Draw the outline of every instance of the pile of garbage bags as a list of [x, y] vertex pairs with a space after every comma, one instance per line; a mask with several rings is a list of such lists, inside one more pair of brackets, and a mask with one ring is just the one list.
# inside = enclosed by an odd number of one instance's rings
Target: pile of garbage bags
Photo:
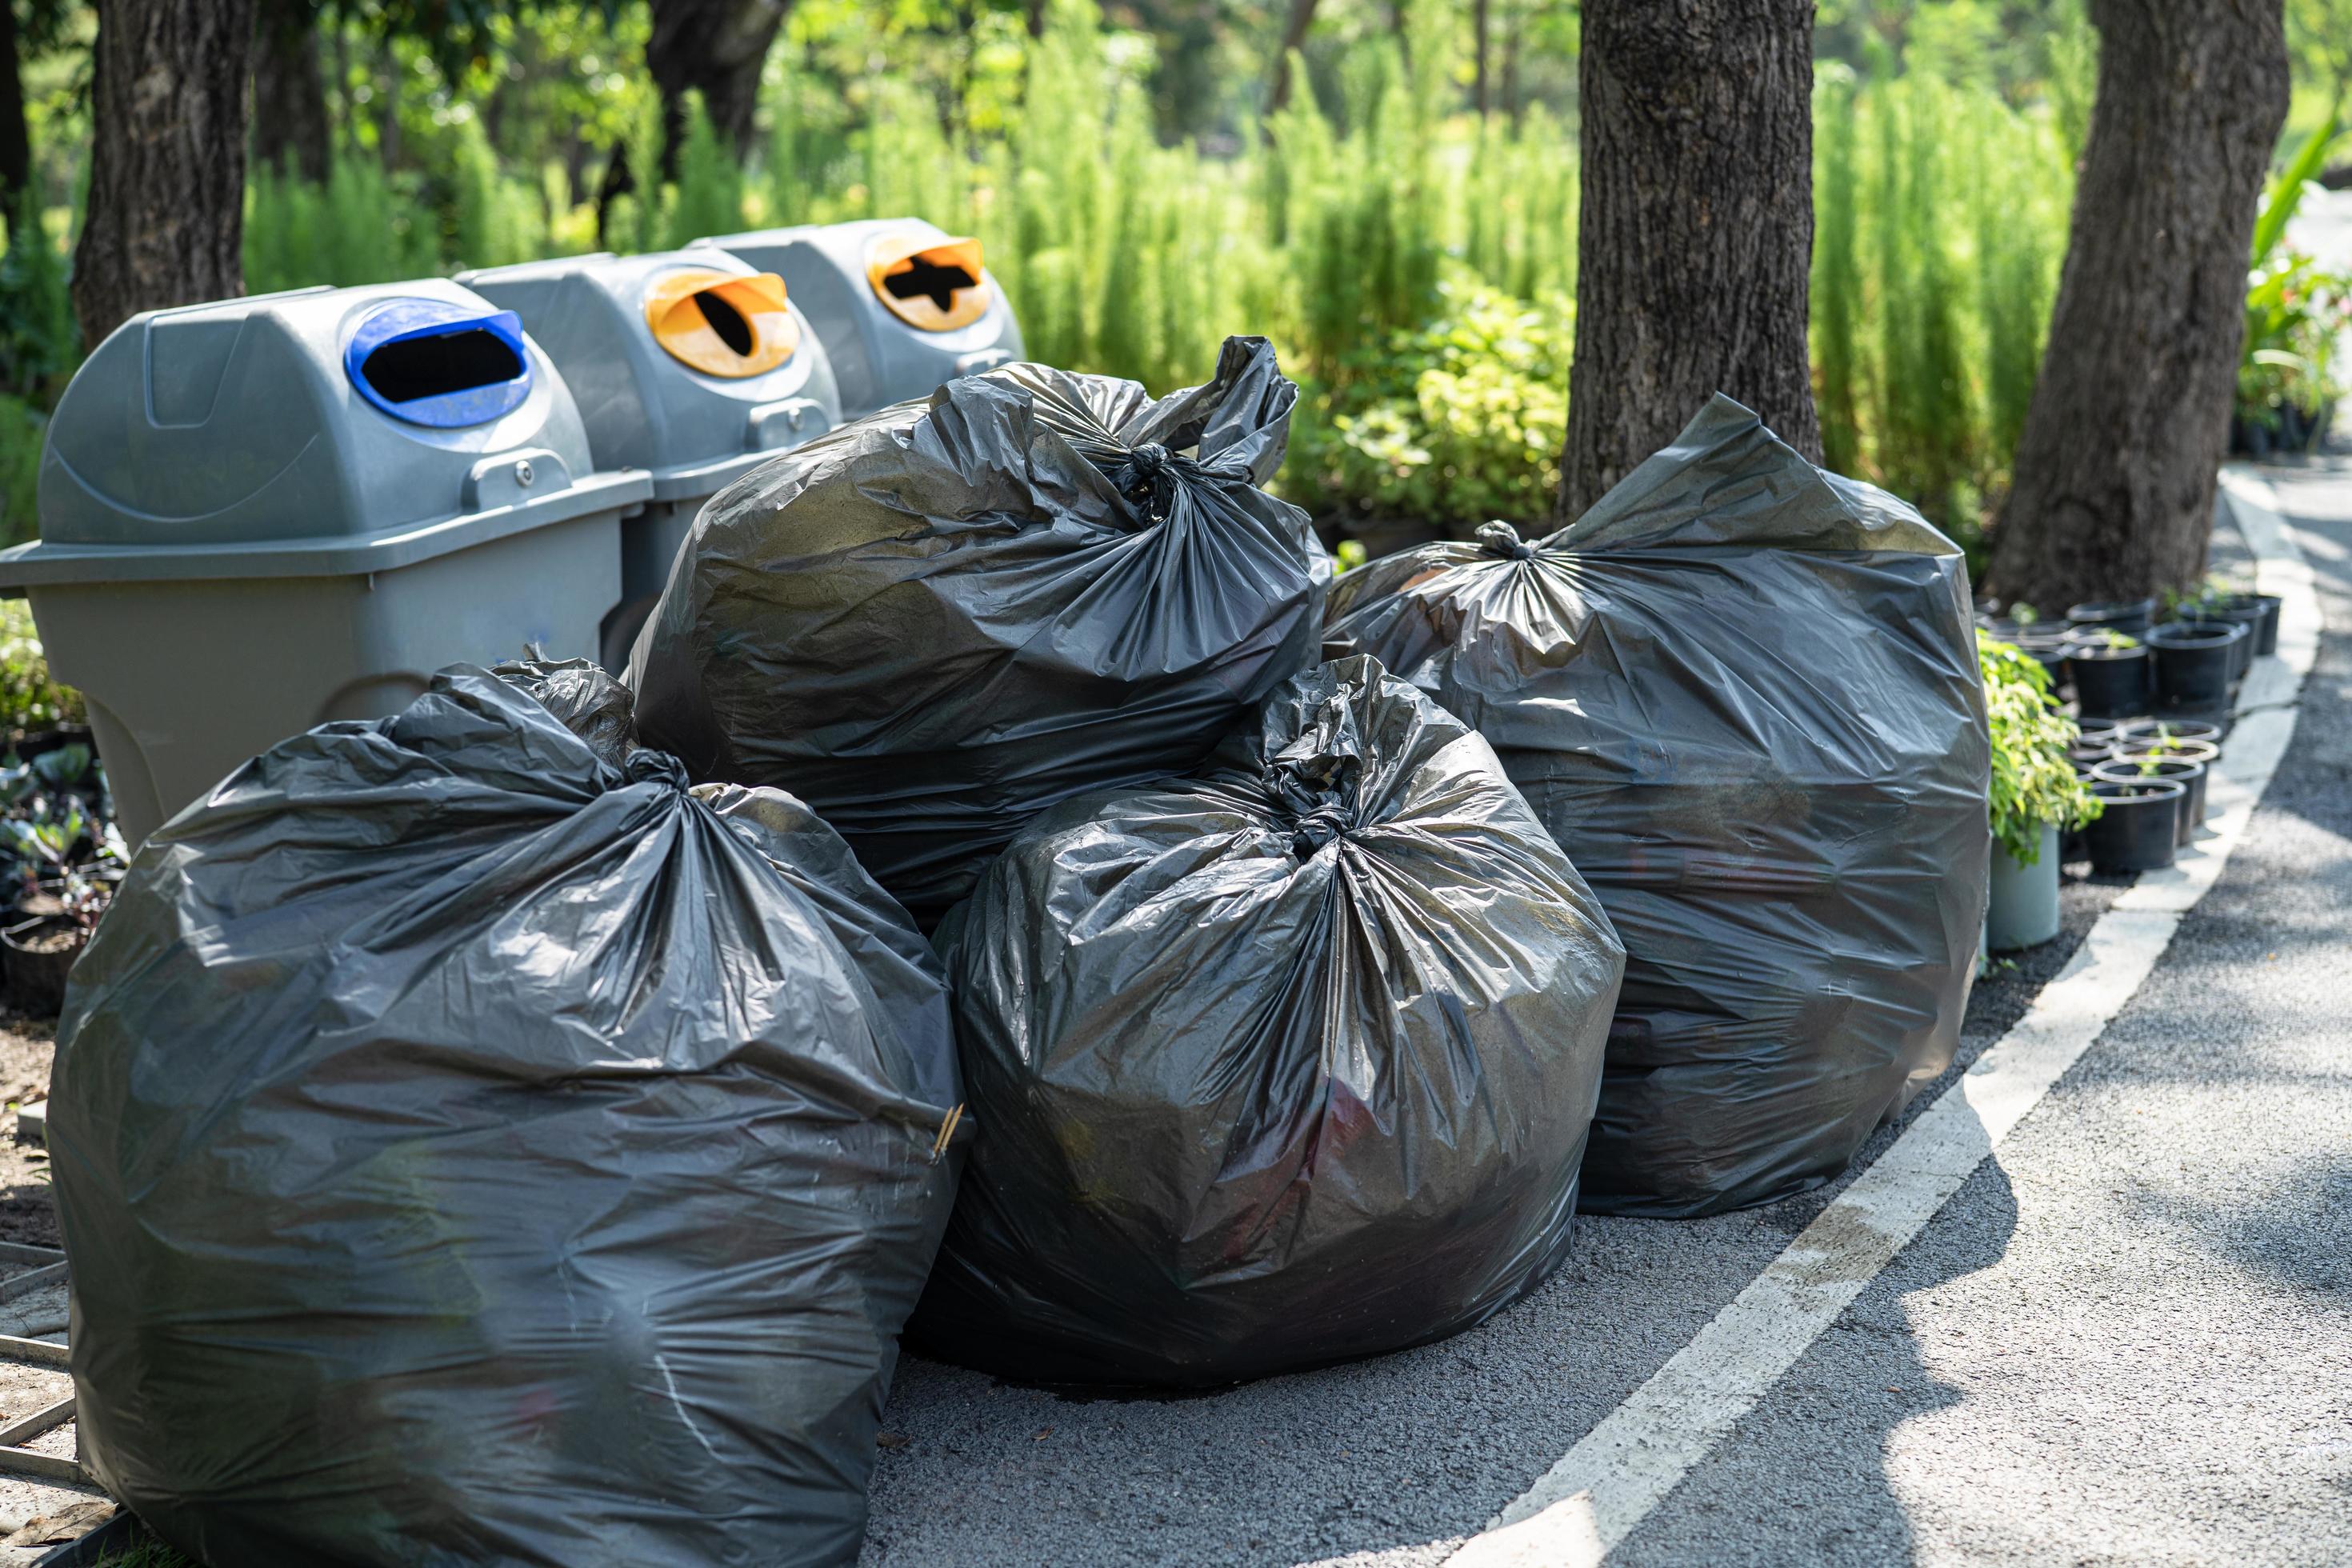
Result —
[[1736, 403], [1718, 395], [1669, 447], [1639, 467], [1572, 526], [1532, 544], [1496, 523], [1472, 542], [1441, 542], [1385, 558], [1340, 578], [1331, 606], [1328, 650], [1375, 656], [1479, 731], [1599, 897], [1627, 952], [1626, 974], [1585, 1171], [1585, 1206], [1604, 1213], [1685, 1217], [1779, 1200], [1833, 1179], [1878, 1124], [1950, 1063], [1974, 971], [1990, 877], [1989, 738], [1963, 556], [1913, 510], [1883, 491], [1817, 469]]
[[[948, 1219], [961, 1146], [957, 1070], [940, 965], [829, 827], [781, 792], [689, 784], [674, 758], [614, 743], [621, 693], [582, 668], [448, 671], [395, 719], [329, 724], [257, 756], [150, 839], [79, 966], [61, 1026], [48, 1141], [70, 1260], [80, 1453], [92, 1474], [164, 1537], [209, 1563], [500, 1562], [557, 1565], [847, 1561], [862, 1536], [876, 1433], [898, 1342]], [[532, 692], [588, 699], [576, 736]]]
[[1984, 903], [1987, 744], [1959, 554], [1906, 506], [1813, 468], [1724, 400], [1576, 524], [1532, 545], [1502, 527], [1332, 576], [1304, 514], [1269, 493], [1296, 396], [1262, 340], [1232, 339], [1210, 384], [1155, 401], [1131, 384], [1018, 364], [962, 380], [779, 457], [704, 510], [621, 685], [583, 663], [450, 668], [397, 718], [326, 725], [255, 758], [151, 839], [77, 973], [60, 1033], [50, 1137], [73, 1284], [82, 1452], [93, 1473], [172, 1542], [214, 1562], [848, 1563], [857, 1554], [877, 1423], [900, 1342], [1023, 1381], [1201, 1388], [1415, 1344], [1472, 1326], [1547, 1279], [1569, 1252], [1576, 1210], [1687, 1215], [1775, 1199], [1827, 1180], [1953, 1049]]

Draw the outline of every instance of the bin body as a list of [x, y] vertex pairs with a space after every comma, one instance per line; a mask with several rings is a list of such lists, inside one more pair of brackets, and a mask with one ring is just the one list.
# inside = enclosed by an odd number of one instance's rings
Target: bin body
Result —
[[593, 458], [602, 468], [649, 469], [653, 499], [620, 527], [620, 600], [600, 629], [598, 658], [618, 675], [704, 500], [776, 454], [823, 434], [842, 421], [839, 395], [821, 336], [780, 286], [767, 293], [756, 269], [722, 251], [706, 247], [690, 251], [568, 258], [461, 274], [458, 282], [516, 316], [557, 367], [579, 408]]
[[[714, 248], [782, 279], [793, 299], [818, 330], [838, 386], [845, 417], [854, 419], [897, 402], [923, 397], [946, 382], [1024, 358], [1020, 331], [1002, 287], [979, 263], [978, 242], [957, 238], [919, 219], [883, 219], [757, 231], [698, 240], [691, 249]], [[892, 286], [933, 283], [943, 290], [937, 297], [891, 295]], [[958, 289], [951, 274], [961, 267], [974, 282]]]
[[110, 335], [78, 373], [50, 422], [39, 480], [40, 540], [0, 553], [0, 591], [27, 595], [56, 678], [83, 691], [124, 835], [134, 845], [247, 757], [320, 722], [398, 712], [445, 664], [509, 658], [535, 641], [551, 656], [593, 656], [601, 624], [619, 597], [619, 519], [648, 498], [647, 475], [595, 469], [577, 408], [554, 369], [509, 316], [457, 285], [436, 279], [343, 289], [321, 289], [142, 313]]

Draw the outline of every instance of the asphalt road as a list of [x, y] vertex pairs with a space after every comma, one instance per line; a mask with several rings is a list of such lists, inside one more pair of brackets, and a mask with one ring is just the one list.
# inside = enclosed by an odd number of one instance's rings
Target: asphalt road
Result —
[[[1611, 1560], [1631, 1563], [1948, 1561], [2352, 1562], [2352, 466], [2275, 476], [2295, 518], [2331, 517], [2303, 534], [2322, 581], [2329, 631], [2292, 750], [2221, 883], [2187, 919], [2164, 963], [2083, 1059], [1726, 1441], [1637, 1527]], [[917, 1564], [1434, 1564], [1544, 1471], [1754, 1279], [1835, 1190], [1773, 1207], [1694, 1223], [1587, 1220], [1574, 1260], [1544, 1289], [1482, 1329], [1416, 1352], [1186, 1400], [1073, 1400], [917, 1361], [906, 1365], [890, 1407], [865, 1562], [878, 1568]], [[1960, 1066], [2000, 1036], [2116, 890], [2078, 881], [2067, 889], [2068, 937], [1978, 989]]]

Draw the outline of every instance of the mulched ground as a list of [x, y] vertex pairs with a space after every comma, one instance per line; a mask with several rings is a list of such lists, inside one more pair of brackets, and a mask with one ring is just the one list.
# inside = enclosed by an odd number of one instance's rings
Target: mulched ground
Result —
[[54, 1045], [54, 1020], [37, 1020], [0, 1010], [0, 1102], [5, 1102], [5, 1117], [0, 1117], [0, 1240], [50, 1247], [61, 1245], [51, 1195], [47, 1152], [38, 1145], [17, 1142], [15, 1113], [19, 1105], [46, 1097]]

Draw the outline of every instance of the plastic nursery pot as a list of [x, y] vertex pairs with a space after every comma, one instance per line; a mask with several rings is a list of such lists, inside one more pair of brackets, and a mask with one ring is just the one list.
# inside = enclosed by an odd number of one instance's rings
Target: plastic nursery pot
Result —
[[2136, 779], [2126, 783], [2095, 779], [2088, 787], [2103, 806], [2102, 814], [2084, 828], [2085, 844], [2094, 869], [2104, 874], [2143, 872], [2174, 865], [2181, 797], [2187, 793], [2179, 782], [2161, 779]]
[[2146, 711], [2147, 704], [2150, 664], [2147, 647], [2113, 647], [2101, 641], [2075, 641], [2066, 646], [2065, 660], [2082, 715], [2090, 719], [2118, 719]]
[[2250, 609], [2257, 612], [2260, 617], [2254, 624], [2253, 658], [2276, 654], [2280, 615], [2283, 602], [2280, 595], [2258, 594], [2231, 595], [2222, 605], [2225, 609], [2234, 611]]
[[55, 1016], [61, 1009], [68, 974], [86, 942], [86, 933], [70, 920], [34, 919], [0, 930], [0, 948], [5, 948], [5, 991], [10, 1003], [26, 1015], [40, 1017]]
[[2093, 768], [2114, 758], [2116, 754], [2116, 742], [2110, 740], [2095, 742], [2077, 742], [2068, 748], [2069, 760], [2079, 774], [2087, 774]]
[[2159, 707], [2171, 710], [2214, 710], [2225, 708], [2235, 667], [2236, 648], [2247, 639], [2247, 628], [2242, 624], [2219, 622], [2175, 623], [2152, 627], [2145, 642], [2151, 651], [2156, 701]]
[[2168, 742], [2141, 742], [2117, 744], [2113, 761], [2115, 765], [2135, 767], [2145, 762], [2197, 763], [2205, 771], [2191, 781], [2185, 780], [2189, 795], [2189, 824], [2201, 823], [2207, 816], [2207, 780], [2222, 755], [2219, 747], [2210, 742], [2177, 740]]
[[2214, 722], [2186, 719], [2142, 719], [2121, 724], [2115, 729], [2110, 742], [2116, 746], [2126, 748], [2165, 740], [2204, 742], [2220, 748], [2223, 733], [2221, 726]]
[[2072, 626], [2097, 631], [2116, 631], [2137, 638], [2142, 636], [2153, 623], [2157, 606], [2155, 598], [2149, 597], [2126, 601], [2095, 602], [2074, 605], [2066, 612], [2067, 621]]
[[2100, 764], [2093, 773], [2094, 783], [2137, 783], [2151, 779], [2169, 780], [2181, 785], [2183, 791], [2178, 805], [2175, 837], [2177, 847], [2191, 845], [2205, 812], [2206, 763], [2198, 761], [2167, 758], [2147, 760], [2145, 768], [2138, 759], [2118, 759]]
[[2060, 927], [2060, 832], [2053, 824], [2041, 827], [2039, 858], [2032, 865], [2019, 864], [1997, 840], [1992, 849], [1986, 942], [1992, 952], [2011, 952], [2039, 945], [2054, 938]]
[[2184, 608], [2171, 618], [2174, 624], [2206, 626], [2230, 625], [2242, 627], [2246, 635], [2243, 640], [2232, 646], [2232, 668], [2230, 679], [2233, 681], [2242, 680], [2251, 668], [2254, 654], [2254, 644], [2262, 616], [2259, 607], [2247, 606], [2239, 608], [2219, 607]]

